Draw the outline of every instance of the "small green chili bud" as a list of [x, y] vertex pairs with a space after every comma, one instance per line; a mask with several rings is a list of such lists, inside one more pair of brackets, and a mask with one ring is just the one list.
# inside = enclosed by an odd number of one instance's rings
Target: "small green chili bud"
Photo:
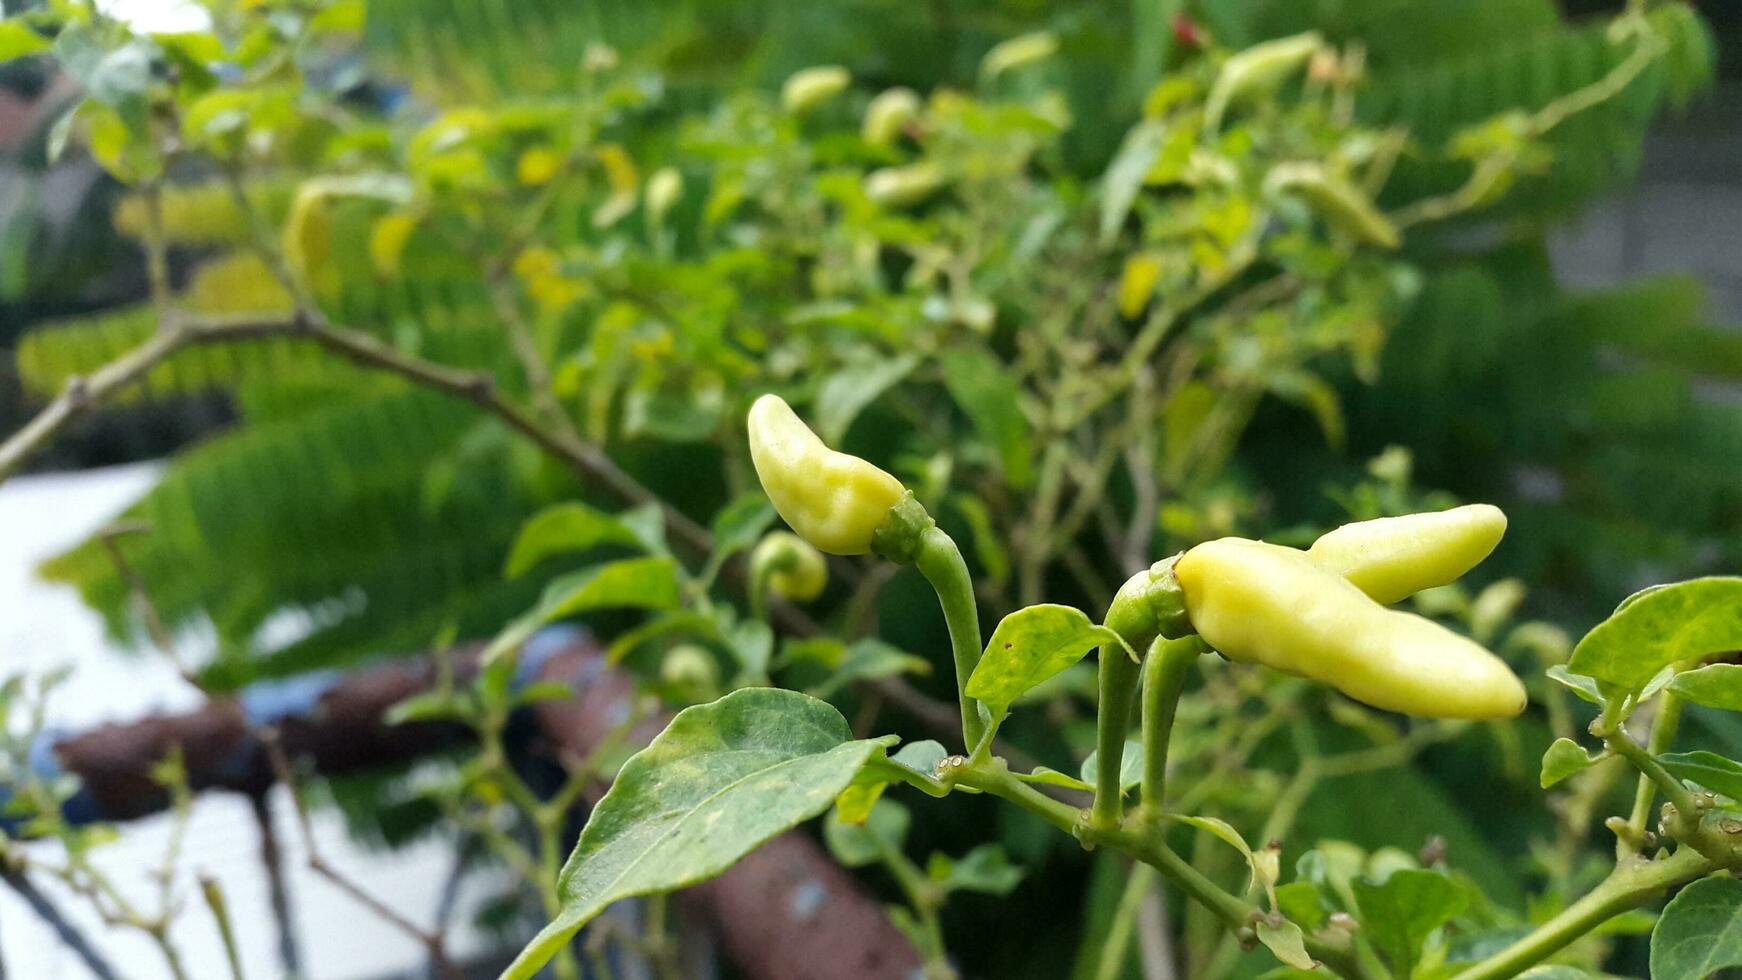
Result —
[[807, 602], [818, 597], [827, 584], [828, 574], [826, 559], [817, 549], [796, 535], [787, 532], [775, 531], [765, 536], [752, 551], [750, 559], [751, 574], [754, 580], [764, 581], [774, 594], [796, 601]]

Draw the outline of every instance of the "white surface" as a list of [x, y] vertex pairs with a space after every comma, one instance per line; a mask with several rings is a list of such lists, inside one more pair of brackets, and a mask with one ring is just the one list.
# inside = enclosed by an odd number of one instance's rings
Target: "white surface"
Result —
[[[0, 676], [73, 664], [75, 673], [49, 706], [53, 726], [70, 731], [196, 705], [200, 701], [163, 659], [149, 653], [119, 654], [109, 649], [98, 621], [68, 588], [44, 583], [33, 574], [37, 564], [103, 525], [147, 489], [155, 478], [156, 467], [143, 465], [73, 474], [17, 478], [0, 485]], [[206, 794], [194, 806], [174, 892], [185, 908], [172, 933], [192, 980], [228, 977], [216, 929], [199, 896], [196, 875], [216, 877], [226, 894], [249, 980], [282, 976], [255, 823], [247, 801], [229, 794]], [[308, 980], [361, 980], [416, 971], [425, 960], [421, 945], [384, 924], [326, 881], [309, 873], [288, 796], [280, 789], [270, 800], [285, 861], [304, 971]], [[364, 852], [348, 841], [339, 816], [329, 810], [315, 812], [316, 843], [328, 861], [413, 921], [430, 924], [452, 861], [451, 846], [437, 839], [391, 853]], [[73, 980], [90, 976], [80, 962], [11, 891], [0, 886], [0, 955], [9, 977], [30, 980]], [[161, 816], [122, 825], [122, 837], [99, 852], [99, 862], [127, 895], [150, 909], [172, 822]], [[83, 901], [39, 877], [44, 889], [126, 980], [152, 980], [169, 976], [153, 944], [136, 933], [106, 929]], [[474, 880], [462, 896], [456, 922], [468, 922], [486, 884]], [[456, 929], [453, 939], [461, 956], [475, 953], [486, 946], [470, 929]], [[33, 844], [33, 856], [52, 860], [53, 850]]]

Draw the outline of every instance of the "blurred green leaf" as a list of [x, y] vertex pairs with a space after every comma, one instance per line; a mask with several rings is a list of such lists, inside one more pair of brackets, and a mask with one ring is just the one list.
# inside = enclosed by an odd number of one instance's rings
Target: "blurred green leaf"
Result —
[[1468, 904], [1468, 896], [1455, 882], [1435, 870], [1399, 869], [1379, 884], [1358, 877], [1351, 882], [1365, 935], [1398, 974], [1409, 975], [1417, 963], [1423, 944], [1431, 933], [1462, 912]]

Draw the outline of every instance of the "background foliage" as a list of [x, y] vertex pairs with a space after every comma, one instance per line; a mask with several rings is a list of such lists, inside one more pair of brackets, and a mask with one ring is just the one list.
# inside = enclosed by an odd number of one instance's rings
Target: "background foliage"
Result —
[[[299, 303], [410, 358], [493, 379], [494, 389], [555, 429], [598, 448], [651, 495], [637, 500], [583, 479], [474, 405], [334, 357], [306, 335], [187, 347], [152, 369], [135, 405], [205, 399], [231, 421], [176, 454], [161, 484], [128, 512], [151, 527], [129, 556], [171, 626], [212, 625], [220, 651], [203, 676], [216, 690], [496, 631], [577, 613], [651, 679], [674, 643], [700, 641], [728, 677], [809, 687], [856, 704], [847, 680], [899, 673], [947, 695], [942, 623], [918, 578], [843, 566], [816, 612], [840, 638], [775, 647], [725, 601], [702, 622], [675, 601], [547, 603], [632, 560], [634, 592], [712, 593], [726, 549], [698, 555], [686, 519], [741, 549], [767, 524], [743, 450], [742, 411], [755, 392], [781, 391], [831, 440], [890, 466], [964, 543], [988, 612], [1046, 599], [1098, 610], [1131, 568], [1220, 533], [1307, 540], [1317, 527], [1459, 499], [1496, 501], [1514, 518], [1498, 570], [1532, 583], [1528, 610], [1582, 629], [1642, 579], [1737, 567], [1742, 540], [1742, 409], [1701, 386], [1742, 377], [1742, 335], [1712, 328], [1696, 284], [1669, 278], [1573, 296], [1553, 281], [1544, 234], [1634, 173], [1645, 128], [1707, 85], [1717, 56], [1707, 25], [1685, 4], [1650, 4], [1643, 34], [1624, 16], [1567, 20], [1547, 1], [1096, 4], [811, 3], [347, 0], [213, 5], [213, 33], [118, 38], [119, 25], [71, 19], [51, 49], [87, 96], [20, 154], [58, 156], [70, 133], [125, 188], [90, 197], [124, 238], [170, 246], [155, 297], [61, 318], [86, 301], [44, 299], [49, 284], [113, 263], [114, 241], [44, 255], [14, 215], [6, 286], [35, 320], [16, 345], [19, 377], [45, 397], [160, 332], [164, 299], [188, 316], [281, 320]], [[1552, 902], [1590, 880], [1588, 830], [1539, 807], [1534, 763], [1565, 720], [1536, 716], [1514, 731], [1393, 723], [1312, 688], [1228, 667], [1182, 708], [1181, 758], [1199, 808], [1294, 845], [1332, 839], [1407, 860], [1431, 838], [1495, 903], [1466, 913], [1484, 928], [1512, 928], [1545, 882]], [[1121, 876], [1111, 858], [1072, 855], [1017, 816], [1000, 842], [1047, 885], [1015, 892], [1000, 920], [1057, 934], [1056, 889], [1086, 889], [1088, 920], [1037, 952], [954, 945], [967, 969], [993, 976], [1062, 976], [1111, 920]], [[1216, 122], [1204, 112], [1218, 68], [1234, 49], [1312, 29], [1342, 54]], [[1475, 594], [1441, 593], [1430, 607], [1534, 671], [1567, 653], [1546, 623], [1514, 628], [1523, 590], [1507, 581]], [[1092, 679], [1068, 672], [1011, 737], [1067, 773], [1091, 744]], [[48, 563], [125, 637], [140, 638], [127, 583], [95, 540]], [[915, 90], [921, 108], [893, 141], [863, 138], [860, 120], [870, 98], [895, 85]], [[962, 824], [914, 823], [912, 848], [967, 853], [992, 810], [965, 804]], [[1279, 188], [1276, 168], [1297, 163], [1350, 185], [1352, 213]], [[1259, 967], [1186, 913], [1195, 976]], [[778, 93], [794, 70], [844, 65], [850, 87], [802, 110]], [[983, 67], [993, 45], [1044, 30], [1057, 51], [1001, 72]], [[971, 894], [944, 910], [948, 935], [972, 936], [995, 906]], [[883, 167], [925, 186], [908, 200], [875, 187]], [[1255, 828], [1279, 792], [1294, 805], [1285, 823]], [[1708, 732], [1742, 750], [1742, 731], [1713, 717]], [[1237, 871], [1238, 854], [1199, 852], [1210, 870]], [[1374, 220], [1403, 230], [1395, 249]]]

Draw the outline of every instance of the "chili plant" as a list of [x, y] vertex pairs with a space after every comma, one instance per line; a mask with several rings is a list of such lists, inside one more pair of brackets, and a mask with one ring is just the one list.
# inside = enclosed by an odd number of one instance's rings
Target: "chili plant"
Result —
[[[867, 461], [831, 450], [772, 394], [751, 408], [748, 437], [759, 476], [784, 519], [808, 542], [837, 553], [867, 552], [918, 569], [935, 591], [948, 624], [961, 708], [961, 752], [932, 741], [853, 737], [845, 719], [827, 703], [795, 691], [750, 686], [682, 712], [646, 749], [630, 758], [594, 811], [559, 879], [562, 910], [503, 975], [528, 978], [611, 901], [683, 887], [716, 875], [760, 843], [833, 806], [841, 823], [867, 823], [886, 789], [897, 784], [941, 800], [960, 792], [993, 794], [1090, 847], [1115, 849], [1153, 868], [1214, 914], [1240, 942], [1261, 943], [1289, 968], [1353, 977], [1447, 975], [1466, 980], [1514, 976], [1671, 887], [1709, 878], [1670, 906], [1653, 953], [1659, 976], [1693, 976], [1723, 963], [1679, 944], [1678, 934], [1702, 930], [1707, 907], [1734, 901], [1730, 870], [1742, 865], [1742, 764], [1711, 753], [1666, 753], [1684, 701], [1742, 710], [1742, 666], [1703, 663], [1742, 646], [1742, 578], [1710, 578], [1650, 589], [1628, 599], [1548, 675], [1601, 710], [1588, 729], [1600, 752], [1560, 738], [1542, 759], [1544, 787], [1616, 755], [1640, 774], [1633, 810], [1608, 821], [1618, 840], [1615, 869], [1586, 895], [1496, 952], [1454, 957], [1445, 930], [1470, 902], [1462, 884], [1440, 870], [1404, 867], [1354, 872], [1313, 851], [1286, 877], [1275, 841], [1252, 846], [1228, 823], [1169, 807], [1169, 745], [1186, 676], [1207, 652], [1329, 683], [1359, 702], [1418, 717], [1505, 720], [1526, 708], [1525, 687], [1495, 654], [1427, 618], [1381, 605], [1453, 583], [1500, 544], [1505, 517], [1487, 505], [1376, 520], [1334, 529], [1304, 551], [1236, 537], [1204, 542], [1129, 578], [1098, 622], [1079, 610], [1056, 604], [1032, 604], [1005, 615], [982, 648], [974, 589], [956, 543], [897, 480]], [[996, 751], [998, 731], [1022, 696], [1098, 649], [1097, 748], [1078, 779], [1046, 768], [1019, 773]], [[1184, 824], [1236, 848], [1248, 864], [1248, 886], [1233, 890], [1201, 873], [1169, 845], [1171, 824]], [[1646, 745], [1627, 731], [1626, 722], [1656, 698]], [[1061, 800], [1043, 786], [1090, 793], [1088, 805]], [[883, 828], [873, 823], [862, 833], [888, 850]], [[1654, 824], [1651, 805], [1660, 792], [1666, 800]], [[913, 873], [889, 852], [904, 880]]]

